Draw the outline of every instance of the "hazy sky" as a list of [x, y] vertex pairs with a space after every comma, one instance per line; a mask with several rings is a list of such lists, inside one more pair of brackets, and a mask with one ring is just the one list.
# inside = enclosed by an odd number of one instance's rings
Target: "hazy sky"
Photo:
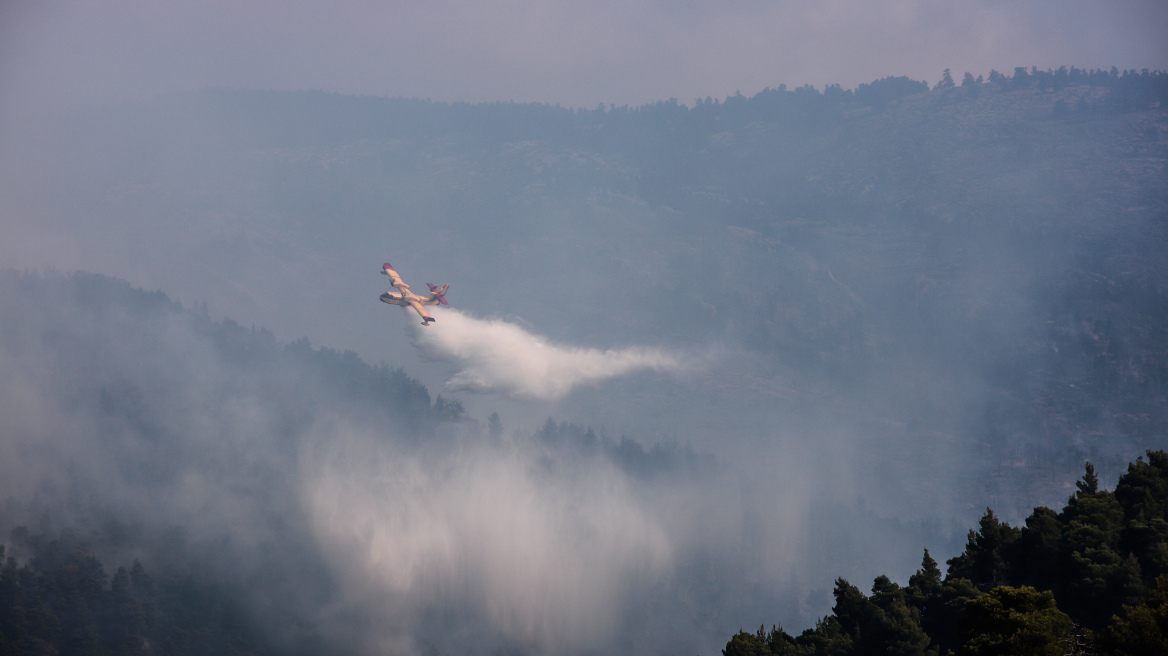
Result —
[[752, 94], [767, 86], [836, 83], [849, 87], [884, 76], [904, 74], [934, 83], [944, 68], [981, 73], [1023, 65], [1140, 68], [1168, 68], [1168, 3], [1152, 0], [1037, 0], [1029, 1], [853, 0], [593, 1], [533, 0], [339, 1], [324, 3], [293, 0], [256, 1], [107, 0], [103, 2], [8, 0], [0, 4], [0, 97], [9, 110], [42, 108], [51, 101], [106, 100], [124, 96], [216, 86], [279, 89], [318, 89], [348, 93], [474, 101], [517, 100], [593, 107], [599, 102], [635, 105], [671, 97], [687, 103], [698, 97]]

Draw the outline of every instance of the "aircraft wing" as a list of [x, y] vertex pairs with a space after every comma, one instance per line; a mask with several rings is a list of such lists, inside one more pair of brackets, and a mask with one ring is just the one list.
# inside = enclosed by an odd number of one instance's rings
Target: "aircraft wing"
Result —
[[418, 312], [423, 321], [423, 325], [427, 325], [435, 320], [423, 307], [421, 303], [416, 300], [408, 299], [405, 301]]
[[393, 268], [390, 263], [383, 263], [383, 273], [389, 276], [391, 280], [391, 285], [401, 291], [404, 296], [410, 294], [409, 286], [403, 281], [398, 273]]

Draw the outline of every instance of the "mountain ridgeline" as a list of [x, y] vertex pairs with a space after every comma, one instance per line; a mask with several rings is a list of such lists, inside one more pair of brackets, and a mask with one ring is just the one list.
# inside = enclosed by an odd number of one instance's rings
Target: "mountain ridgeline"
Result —
[[[310, 91], [279, 93], [223, 89], [200, 95], [184, 95], [157, 100], [177, 112], [182, 104], [207, 103], [230, 122], [224, 127], [228, 134], [246, 139], [251, 145], [272, 148], [307, 147], [372, 140], [444, 137], [483, 146], [512, 142], [535, 141], [574, 145], [602, 152], [620, 151], [638, 158], [667, 151], [690, 158], [704, 149], [711, 134], [755, 123], [771, 124], [802, 132], [810, 128], [827, 129], [866, 115], [903, 112], [903, 99], [930, 91], [928, 83], [901, 76], [880, 79], [852, 90], [835, 85], [768, 88], [750, 97], [739, 94], [720, 100], [700, 97], [689, 107], [673, 99], [636, 107], [605, 105], [592, 109], [506, 102], [474, 104], [398, 98], [357, 97]], [[1168, 101], [1168, 75], [1160, 71], [1085, 70], [1072, 67], [1045, 71], [1017, 67], [1012, 77], [991, 71], [987, 82], [968, 76], [958, 85], [948, 75], [933, 88], [953, 103], [979, 100], [983, 92], [1038, 91], [1051, 97], [1052, 118], [1087, 117], [1142, 110]], [[90, 118], [100, 127], [101, 120], [121, 123], [120, 107]], [[1069, 90], [1077, 95], [1072, 99], [1062, 95]], [[150, 106], [137, 110], [149, 116]], [[671, 175], [673, 182], [689, 182]]]

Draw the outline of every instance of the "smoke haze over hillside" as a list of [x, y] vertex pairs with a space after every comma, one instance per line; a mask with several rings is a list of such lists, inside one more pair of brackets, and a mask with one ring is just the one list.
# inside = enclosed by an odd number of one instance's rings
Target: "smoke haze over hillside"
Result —
[[[580, 653], [617, 645], [636, 651], [661, 642], [660, 626], [693, 618], [706, 598], [727, 583], [758, 599], [730, 564], [740, 558], [746, 513], [732, 480], [712, 459], [672, 445], [645, 450], [640, 444], [550, 422], [535, 433], [489, 431], [430, 400], [417, 384], [385, 368], [371, 368], [350, 355], [313, 349], [302, 343], [278, 346], [267, 333], [211, 321], [206, 315], [98, 275], [32, 276], [0, 274], [0, 362], [4, 365], [0, 454], [1, 530], [24, 524], [92, 531], [103, 556], [118, 563], [137, 557], [156, 571], [181, 558], [238, 594], [255, 617], [272, 628], [266, 640], [287, 647], [314, 630], [331, 647], [371, 653], [413, 653], [437, 646], [445, 653], [475, 643], [486, 651], [505, 647], [541, 653]], [[674, 648], [714, 642], [724, 621], [701, 627], [674, 627]], [[718, 589], [701, 579], [720, 570]], [[289, 626], [289, 614], [307, 626]]]
[[[127, 524], [133, 537], [101, 542], [114, 563], [138, 557], [161, 569], [176, 546], [221, 579], [247, 582], [240, 596], [274, 643], [298, 642], [310, 630], [341, 651], [514, 650], [530, 653], [714, 649], [736, 628], [772, 620], [805, 627], [830, 606], [830, 581], [911, 572], [923, 547], [950, 553], [985, 504], [1011, 520], [1035, 503], [1059, 503], [1089, 457], [1105, 472], [1164, 439], [1164, 213], [1162, 77], [1079, 72], [1021, 73], [1009, 79], [933, 91], [902, 77], [847, 92], [774, 90], [727, 102], [576, 112], [540, 105], [468, 106], [307, 94], [208, 92], [80, 113], [54, 131], [28, 133], [5, 155], [1, 197], [14, 239], [0, 245], [7, 262], [97, 268], [206, 305], [198, 312], [105, 278], [7, 275], [4, 320], [4, 529], [23, 523], [89, 528]], [[377, 301], [376, 264], [391, 255], [405, 279], [450, 281], [453, 307], [428, 328]], [[300, 337], [353, 352], [312, 350]], [[213, 321], [225, 314], [264, 330]]]
[[[275, 653], [526, 654], [715, 653], [735, 629], [765, 622], [805, 628], [829, 610], [833, 579], [908, 578], [926, 547], [944, 561], [987, 505], [1015, 522], [1037, 504], [1061, 504], [1090, 458], [1106, 481], [1144, 449], [1168, 447], [1168, 74], [1140, 69], [1168, 68], [1168, 10], [1156, 2], [1110, 3], [686, 3], [343, 3], [327, 11], [306, 5], [4, 3], [0, 13], [0, 542], [27, 558], [10, 529], [80, 530], [106, 562], [203, 578], [240, 600], [257, 632]], [[434, 326], [378, 302], [387, 258], [410, 284], [451, 283]]]

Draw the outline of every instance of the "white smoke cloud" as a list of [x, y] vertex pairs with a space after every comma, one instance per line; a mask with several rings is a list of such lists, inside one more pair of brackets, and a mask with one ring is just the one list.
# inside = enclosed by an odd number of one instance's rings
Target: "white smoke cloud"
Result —
[[684, 368], [681, 356], [658, 349], [641, 347], [603, 350], [555, 344], [512, 323], [499, 319], [480, 319], [449, 309], [438, 314], [436, 324], [417, 332], [416, 344], [428, 355], [457, 363], [461, 368], [445, 385], [451, 391], [499, 392], [522, 398], [549, 400], [563, 397], [575, 387], [645, 370], [676, 372]]
[[584, 461], [553, 476], [538, 465], [539, 449], [471, 446], [422, 454], [404, 452], [375, 439], [339, 436], [330, 430], [306, 472], [305, 501], [319, 539], [350, 595], [362, 595], [361, 607], [375, 608], [379, 629], [371, 637], [370, 651], [385, 653], [420, 651], [410, 637], [416, 633], [417, 614], [429, 608], [460, 608], [463, 619], [478, 618], [504, 639], [545, 654], [586, 652], [606, 645], [621, 628], [628, 595], [669, 575], [674, 565], [677, 536], [629, 478], [604, 460]]

